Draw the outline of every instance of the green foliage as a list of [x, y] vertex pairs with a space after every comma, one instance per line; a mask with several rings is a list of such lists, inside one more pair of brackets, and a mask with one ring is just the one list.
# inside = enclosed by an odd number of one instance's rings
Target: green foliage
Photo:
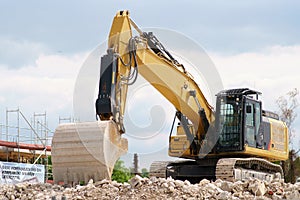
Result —
[[52, 165], [52, 161], [51, 156], [48, 156], [48, 165]]
[[45, 158], [39, 158], [36, 162], [36, 164], [41, 164], [42, 166], [45, 162]]
[[142, 171], [141, 175], [142, 177], [146, 177], [149, 178], [149, 173], [147, 169], [146, 168], [142, 168], [142, 170], [140, 171]]
[[112, 176], [112, 180], [114, 180], [121, 183], [127, 182], [129, 179], [133, 177], [131, 174], [129, 169], [124, 166], [124, 161], [120, 160], [118, 160], [115, 165], [114, 167]]
[[48, 172], [47, 170], [48, 176], [48, 180], [53, 180], [52, 167], [52, 163], [51, 156], [48, 156]]

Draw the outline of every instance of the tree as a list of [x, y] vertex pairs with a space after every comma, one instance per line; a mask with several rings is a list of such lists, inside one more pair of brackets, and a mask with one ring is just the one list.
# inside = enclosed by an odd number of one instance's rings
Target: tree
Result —
[[289, 132], [289, 145], [290, 149], [289, 153], [289, 157], [287, 161], [283, 162], [282, 166], [284, 171], [285, 177], [285, 181], [294, 183], [295, 181], [295, 165], [296, 154], [297, 154], [299, 150], [297, 150], [297, 151], [293, 149], [293, 142], [292, 142], [295, 135], [295, 131], [293, 128], [293, 123], [295, 120], [297, 116], [296, 109], [299, 105], [297, 97], [298, 97], [299, 93], [298, 89], [294, 87], [294, 89], [290, 91], [285, 95], [287, 96], [280, 96], [277, 100], [276, 102], [279, 108], [279, 112], [278, 112], [280, 119], [281, 120], [285, 122], [288, 128]]
[[142, 177], [146, 177], [149, 178], [149, 173], [147, 169], [146, 168], [142, 168], [141, 173], [142, 171], [141, 175]]
[[119, 160], [118, 160], [115, 165], [114, 167], [112, 176], [112, 180], [114, 180], [121, 183], [127, 182], [131, 177], [132, 179], [132, 176], [129, 169], [125, 167], [124, 162], [125, 161]]
[[297, 157], [294, 162], [295, 170], [295, 175], [296, 177], [300, 177], [300, 157]]
[[291, 146], [292, 144], [292, 139], [293, 139], [295, 135], [295, 131], [293, 128], [293, 123], [297, 116], [296, 109], [299, 105], [297, 97], [298, 97], [299, 93], [298, 89], [296, 88], [293, 89], [286, 94], [288, 96], [280, 96], [277, 100], [276, 102], [279, 108], [279, 116], [282, 121], [284, 121], [289, 129], [289, 142]]

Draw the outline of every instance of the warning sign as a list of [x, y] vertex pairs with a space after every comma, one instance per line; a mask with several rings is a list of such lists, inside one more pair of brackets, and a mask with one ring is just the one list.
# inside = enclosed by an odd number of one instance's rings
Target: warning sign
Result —
[[21, 163], [7, 162], [1, 162], [0, 160], [0, 183], [13, 183], [13, 184], [21, 182], [39, 182], [43, 183], [44, 182], [45, 170], [44, 165], [34, 164], [36, 165], [30, 164]]

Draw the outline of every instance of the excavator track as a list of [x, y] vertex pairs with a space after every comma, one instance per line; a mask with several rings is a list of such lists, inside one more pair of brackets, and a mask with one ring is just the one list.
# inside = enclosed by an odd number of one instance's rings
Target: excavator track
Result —
[[172, 177], [173, 179], [182, 180], [188, 180], [192, 183], [197, 183], [204, 178], [213, 180], [215, 176], [215, 171], [216, 161], [212, 160], [206, 160], [202, 162], [199, 162], [192, 160], [185, 159], [187, 160], [167, 161], [157, 161], [152, 163], [150, 167], [150, 176], [154, 176], [163, 178]]
[[150, 168], [149, 177], [153, 176], [161, 178], [167, 178], [166, 175], [166, 168], [169, 163], [172, 163], [168, 161], [155, 161], [151, 164]]
[[281, 166], [272, 163], [264, 159], [256, 158], [225, 158], [219, 160], [216, 167], [216, 179], [220, 179], [224, 180], [231, 181], [243, 180], [253, 178], [257, 178], [261, 180], [271, 181], [275, 178], [281, 178], [283, 174], [283, 170], [282, 170]]

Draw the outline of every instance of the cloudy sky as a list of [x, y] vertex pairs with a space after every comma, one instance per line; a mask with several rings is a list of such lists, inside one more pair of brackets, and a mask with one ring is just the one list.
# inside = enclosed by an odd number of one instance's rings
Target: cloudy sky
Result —
[[[176, 31], [190, 38], [203, 48], [213, 61], [221, 77], [225, 88], [248, 87], [262, 91], [265, 108], [273, 111], [277, 110], [275, 100], [295, 87], [300, 89], [300, 3], [296, 1], [194, 1], [147, 1], [142, 2], [132, 1], [71, 1], [15, 1], [1, 0], [0, 6], [0, 124], [5, 123], [5, 108], [14, 109], [19, 107], [28, 118], [35, 112], [47, 112], [49, 128], [53, 131], [57, 125], [59, 116], [66, 117], [73, 115], [73, 96], [74, 86], [78, 75], [85, 61], [96, 47], [105, 43], [115, 13], [119, 10], [127, 9], [131, 12], [131, 16], [140, 27], [156, 27]], [[294, 127], [298, 134], [300, 130], [300, 116], [298, 116]], [[149, 119], [151, 125], [151, 112], [156, 110], [154, 105], [145, 116], [145, 120]], [[155, 157], [151, 149], [143, 153], [150, 157]], [[138, 115], [130, 114], [132, 121], [141, 119]], [[90, 105], [85, 105], [91, 110], [95, 109], [92, 101]], [[299, 138], [293, 142], [295, 146], [300, 146]], [[132, 152], [140, 150], [132, 148]], [[146, 88], [143, 93], [148, 93]], [[92, 88], [98, 87], [94, 84]]]

